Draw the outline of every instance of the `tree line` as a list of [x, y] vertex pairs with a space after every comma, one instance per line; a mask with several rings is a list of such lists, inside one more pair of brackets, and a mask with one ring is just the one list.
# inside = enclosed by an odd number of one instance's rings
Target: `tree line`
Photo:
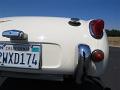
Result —
[[105, 31], [106, 31], [108, 37], [120, 37], [120, 30], [113, 29], [111, 30], [106, 29]]

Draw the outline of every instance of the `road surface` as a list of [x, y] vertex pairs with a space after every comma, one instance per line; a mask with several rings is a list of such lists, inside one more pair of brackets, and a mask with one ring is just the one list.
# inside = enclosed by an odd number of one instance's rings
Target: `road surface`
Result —
[[103, 81], [104, 79], [105, 84], [111, 88], [111, 90], [120, 90], [120, 46], [119, 48], [115, 47], [110, 47], [110, 53], [108, 65], [106, 71], [102, 77]]

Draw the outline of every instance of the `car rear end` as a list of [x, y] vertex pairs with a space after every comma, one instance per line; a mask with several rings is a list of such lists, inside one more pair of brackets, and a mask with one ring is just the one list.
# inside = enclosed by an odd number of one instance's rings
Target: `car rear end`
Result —
[[84, 72], [89, 75], [92, 76], [100, 76], [100, 74], [102, 74], [105, 69], [108, 59], [108, 47], [107, 38], [106, 34], [104, 30], [104, 24], [103, 20], [97, 19], [99, 20], [92, 20], [88, 21], [80, 20], [75, 18], [69, 19], [71, 18], [58, 18], [38, 17], [15, 17], [11, 18], [3, 18], [1, 19], [0, 28], [0, 43], [1, 57], [0, 68], [1, 76], [20, 77], [39, 78], [43, 78], [46, 74], [50, 79], [52, 75], [54, 77], [51, 79], [57, 79], [57, 77], [61, 77], [70, 75], [75, 76], [79, 79], [80, 78], [84, 75]]

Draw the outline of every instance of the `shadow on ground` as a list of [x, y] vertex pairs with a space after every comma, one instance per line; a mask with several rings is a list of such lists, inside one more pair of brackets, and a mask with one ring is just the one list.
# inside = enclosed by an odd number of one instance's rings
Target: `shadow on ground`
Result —
[[69, 89], [80, 90], [101, 90], [100, 88], [96, 86], [91, 84], [91, 83], [86, 82], [80, 85], [76, 85], [75, 83], [69, 82], [52, 81], [37, 80], [25, 79], [16, 79], [10, 78], [6, 80], [1, 87], [1, 88], [0, 90], [19, 90], [17, 89], [22, 90], [28, 89], [26, 90], [31, 89], [29, 90], [33, 89], [32, 90], [38, 89], [37, 90], [51, 89], [49, 90], [56, 89], [63, 89], [61, 90], [65, 89]]

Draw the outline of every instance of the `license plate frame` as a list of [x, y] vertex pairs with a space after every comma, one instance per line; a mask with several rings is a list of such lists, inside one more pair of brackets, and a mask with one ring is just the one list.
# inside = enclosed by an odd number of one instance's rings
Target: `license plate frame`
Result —
[[[0, 67], [13, 68], [17, 68], [32, 69], [40, 69], [42, 64], [42, 45], [39, 43], [30, 42], [28, 43], [17, 43], [3, 42], [5, 43], [1, 42], [3, 43], [0, 42], [0, 55], [1, 55], [1, 52], [2, 52], [2, 56], [1, 56], [0, 57]], [[17, 54], [20, 58], [21, 59], [23, 57], [23, 62], [25, 62], [25, 64], [23, 65], [19, 63], [16, 64], [16, 63], [12, 63], [13, 60], [15, 62], [16, 58], [15, 60], [15, 54], [17, 57]], [[29, 51], [28, 49], [19, 50], [21, 49], [15, 50], [14, 47], [15, 46], [17, 45], [20, 46], [22, 45], [22, 47], [27, 46], [29, 47]], [[3, 62], [4, 61], [3, 59], [3, 53], [6, 53], [4, 56], [7, 55], [7, 63]], [[10, 50], [6, 50], [5, 52], [5, 50], [7, 46], [12, 47], [10, 48], [8, 49]], [[10, 54], [12, 58], [13, 55], [14, 60], [11, 58], [12, 59], [10, 64]], [[26, 57], [27, 59], [28, 57], [29, 61], [25, 60]], [[27, 63], [29, 62], [31, 63], [27, 65], [26, 62]], [[35, 64], [36, 65], [32, 65], [31, 62]], [[24, 57], [22, 55], [24, 54], [25, 55]], [[36, 59], [31, 59], [34, 58]], [[20, 55], [21, 53], [21, 57]], [[30, 56], [31, 54], [31, 58]], [[32, 60], [34, 61], [31, 61]]]

